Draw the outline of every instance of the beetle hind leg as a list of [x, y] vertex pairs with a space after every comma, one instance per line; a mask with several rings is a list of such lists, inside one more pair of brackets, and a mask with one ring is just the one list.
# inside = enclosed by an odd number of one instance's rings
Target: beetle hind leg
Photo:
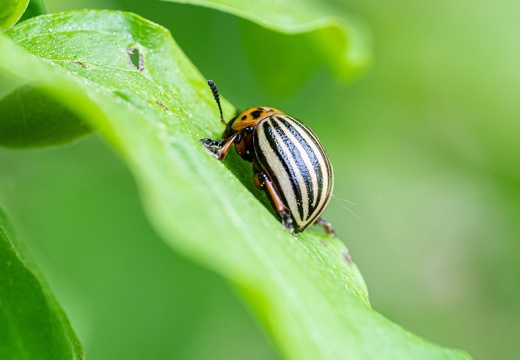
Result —
[[330, 236], [335, 236], [335, 232], [333, 228], [332, 227], [331, 223], [330, 223], [322, 218], [323, 217], [319, 217], [314, 223], [316, 225], [318, 225], [324, 228], [325, 232]]

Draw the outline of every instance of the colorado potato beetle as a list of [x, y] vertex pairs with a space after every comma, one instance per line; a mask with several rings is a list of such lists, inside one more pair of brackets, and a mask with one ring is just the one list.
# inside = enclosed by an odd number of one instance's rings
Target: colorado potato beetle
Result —
[[226, 126], [220, 141], [205, 138], [200, 140], [207, 150], [219, 160], [223, 160], [233, 144], [239, 155], [245, 160], [252, 162], [254, 173], [254, 183], [257, 188], [265, 191], [286, 230], [295, 234], [304, 231], [310, 224], [321, 225], [330, 236], [335, 234], [331, 224], [320, 217], [330, 200], [334, 183], [333, 170], [328, 156], [316, 135], [304, 124], [281, 111], [274, 108], [262, 106], [249, 108], [243, 111], [228, 122], [224, 120], [218, 89], [212, 80], [207, 80], [220, 113], [221, 122]]

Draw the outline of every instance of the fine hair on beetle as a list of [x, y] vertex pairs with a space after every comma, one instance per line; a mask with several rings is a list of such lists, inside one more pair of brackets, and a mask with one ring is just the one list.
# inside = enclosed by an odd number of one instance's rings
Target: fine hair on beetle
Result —
[[350, 201], [349, 200], [340, 198], [333, 194], [332, 193], [332, 198], [339, 203], [340, 206], [349, 212], [354, 216], [360, 221], [363, 221], [363, 219], [359, 216], [351, 209], [344, 205], [343, 202], [356, 206], [357, 204]]

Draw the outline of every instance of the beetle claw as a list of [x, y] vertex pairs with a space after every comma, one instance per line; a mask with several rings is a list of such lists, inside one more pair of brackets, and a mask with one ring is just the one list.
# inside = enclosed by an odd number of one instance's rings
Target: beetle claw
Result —
[[335, 237], [336, 235], [336, 234], [330, 223], [322, 218], [323, 217], [320, 217], [313, 223], [320, 226], [324, 228], [327, 235], [331, 237]]
[[220, 160], [220, 153], [219, 149], [214, 147], [204, 146], [205, 150], [216, 158]]
[[200, 140], [199, 139], [200, 143], [201, 143], [207, 147], [220, 147], [221, 145], [221, 141], [218, 141], [207, 138], [204, 138]]
[[211, 154], [216, 158], [219, 160], [222, 160], [225, 154], [223, 154], [222, 149], [223, 143], [222, 141], [218, 141], [207, 138], [204, 138], [198, 141], [202, 143], [206, 151]]
[[290, 215], [286, 213], [282, 213], [284, 214], [280, 214], [282, 225], [290, 232], [294, 234], [295, 233], [293, 223], [293, 221]]

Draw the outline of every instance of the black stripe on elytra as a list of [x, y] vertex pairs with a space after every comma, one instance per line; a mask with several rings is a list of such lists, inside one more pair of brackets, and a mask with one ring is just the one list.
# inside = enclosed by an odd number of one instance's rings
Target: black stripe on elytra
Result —
[[[314, 140], [316, 147], [324, 161], [326, 165], [325, 172], [325, 176], [329, 177], [328, 185], [327, 189], [321, 189], [319, 194], [326, 197], [324, 204], [318, 209], [314, 212], [314, 216], [309, 218], [309, 223], [315, 221], [324, 210], [328, 204], [330, 200], [330, 193], [332, 189], [333, 183], [333, 174], [331, 165], [328, 157], [323, 146], [319, 140], [313, 132], [305, 125], [298, 120], [290, 116], [286, 116], [288, 119], [293, 121], [297, 124], [301, 125], [300, 129], [304, 132], [311, 138]], [[317, 205], [321, 200], [321, 196], [319, 196], [317, 200]]]
[[[271, 116], [269, 126], [264, 126], [264, 131], [266, 128], [269, 135], [267, 137], [271, 147], [282, 164], [286, 174], [290, 181], [293, 192], [296, 199], [296, 203], [298, 211], [298, 220], [304, 220], [303, 213], [303, 208], [302, 201], [304, 201], [300, 187], [297, 181], [298, 176], [301, 176], [299, 166], [295, 169], [292, 167], [288, 157], [292, 155], [290, 148], [285, 149], [289, 143], [284, 134], [280, 134], [277, 129], [278, 125], [272, 120], [274, 120]], [[296, 214], [291, 214], [294, 219]], [[296, 219], [296, 223], [301, 222]], [[284, 153], [284, 150], [290, 153]]]
[[[278, 116], [277, 118], [288, 130], [304, 148], [304, 151], [308, 154], [313, 166], [314, 170], [319, 174], [321, 166], [319, 162], [319, 157], [320, 157], [326, 160], [327, 159], [323, 151], [322, 147], [317, 140], [316, 136], [303, 124], [299, 122], [292, 118], [287, 118]], [[303, 132], [313, 141], [310, 143], [302, 136], [301, 132]], [[319, 155], [316, 154], [316, 146], [319, 151]], [[328, 161], [323, 161], [326, 163]]]
[[[265, 137], [274, 153], [282, 165], [288, 178], [289, 178], [295, 196], [299, 214], [299, 219], [303, 219], [303, 210], [301, 201], [302, 195], [295, 177], [296, 176], [288, 160], [283, 153], [279, 151], [280, 147], [275, 138], [277, 135], [270, 122], [271, 118], [268, 118], [258, 126], [262, 126], [266, 136]], [[267, 169], [271, 176], [271, 179], [279, 191], [279, 195], [283, 198], [284, 204], [287, 208], [291, 210], [285, 194], [280, 190], [282, 189], [278, 178], [274, 177], [272, 169], [264, 154], [262, 153], [257, 140], [256, 140], [255, 146], [255, 150], [262, 166]], [[291, 212], [291, 215], [296, 222], [299, 223], [293, 214]]]
[[[312, 183], [309, 175], [309, 181], [306, 183], [309, 190], [309, 216], [312, 216], [323, 196], [326, 195], [323, 190], [323, 185], [324, 181], [322, 173], [322, 168], [320, 164], [319, 157], [323, 157], [323, 153], [320, 151], [316, 152], [316, 146], [315, 137], [306, 130], [304, 125], [299, 122], [283, 117], [277, 117], [278, 119], [296, 139], [301, 145], [308, 156], [313, 168], [307, 170], [314, 172], [317, 179], [317, 189], [312, 188]], [[301, 132], [305, 132], [313, 142], [311, 143], [304, 139]], [[316, 191], [317, 197], [313, 207], [311, 199]], [[325, 157], [322, 161], [327, 165], [327, 160]], [[325, 168], [325, 173], [328, 173]]]
[[[296, 147], [292, 139], [288, 138], [287, 132], [290, 132], [302, 146], [305, 152], [309, 152], [309, 147], [299, 134], [295, 133], [295, 128], [282, 117], [276, 116], [277, 121], [273, 121], [273, 126], [282, 140], [281, 140], [287, 147], [287, 149], [296, 163], [297, 170], [304, 181], [305, 186], [307, 190], [308, 198], [306, 199], [301, 198], [302, 202], [307, 202], [309, 209], [308, 215], [312, 214], [313, 210], [311, 202], [311, 196], [316, 189], [313, 189], [311, 171], [316, 171], [313, 169], [309, 169], [304, 161], [301, 151]], [[313, 161], [312, 154], [308, 154], [311, 161]], [[295, 178], [295, 184], [298, 184]], [[303, 212], [303, 205], [302, 210]]]
[[[288, 117], [289, 119], [301, 125], [302, 131], [304, 131], [309, 137], [313, 139], [317, 148], [319, 148], [320, 152], [321, 153], [323, 158], [328, 159], [328, 156], [322, 144], [316, 135], [317, 134], [314, 134], [310, 128], [298, 120], [289, 116]], [[326, 164], [329, 164], [328, 160]]]
[[324, 162], [328, 165], [329, 165], [328, 157], [325, 150], [323, 146], [316, 135], [314, 134], [310, 128], [298, 120], [292, 117], [288, 116], [287, 117], [288, 119], [295, 122], [296, 123], [301, 126], [302, 131], [304, 131], [309, 137], [313, 139], [315, 145], [319, 150], [320, 153], [323, 158], [328, 160]]
[[332, 183], [333, 173], [329, 158], [323, 146], [315, 134], [305, 125], [298, 120], [288, 116], [289, 119], [292, 120], [301, 125], [301, 130], [303, 131], [310, 137], [314, 140], [315, 145], [319, 152], [326, 166], [324, 170], [326, 175], [329, 179], [328, 185], [327, 189], [324, 189], [324, 194], [327, 195], [332, 189]]

